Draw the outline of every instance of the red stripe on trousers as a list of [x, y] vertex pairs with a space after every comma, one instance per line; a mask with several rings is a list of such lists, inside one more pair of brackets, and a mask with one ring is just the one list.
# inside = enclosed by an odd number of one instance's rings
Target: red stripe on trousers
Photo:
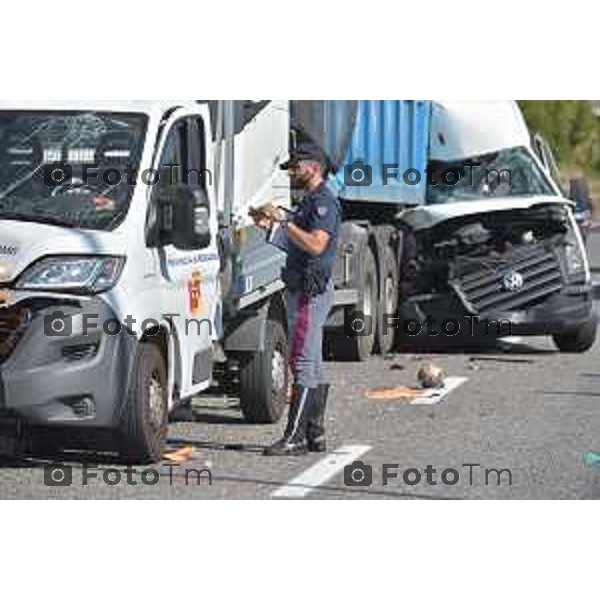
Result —
[[297, 313], [293, 338], [292, 351], [290, 357], [290, 365], [294, 374], [296, 374], [296, 369], [297, 361], [304, 351], [310, 322], [310, 296], [307, 294], [299, 294], [297, 305], [296, 307]]

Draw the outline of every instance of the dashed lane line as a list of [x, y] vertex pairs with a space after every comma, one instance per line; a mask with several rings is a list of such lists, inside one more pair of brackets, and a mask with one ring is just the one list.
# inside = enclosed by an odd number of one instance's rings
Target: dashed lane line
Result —
[[[351, 464], [369, 452], [372, 448], [371, 446], [355, 445], [346, 445], [335, 451], [271, 494], [272, 499], [299, 499], [304, 498], [316, 491], [343, 471], [345, 467]], [[410, 402], [413, 405], [433, 405], [444, 401], [450, 394], [468, 381], [468, 377], [447, 377], [444, 388], [429, 390]]]
[[438, 404], [445, 400], [448, 396], [450, 394], [468, 381], [468, 377], [446, 377], [444, 388], [429, 390], [410, 402], [411, 405], [433, 405]]
[[275, 491], [270, 498], [279, 499], [301, 499], [316, 491], [322, 486], [339, 474], [347, 466], [351, 464], [371, 450], [371, 446], [348, 445], [340, 448], [323, 459], [295, 478], [286, 485]]

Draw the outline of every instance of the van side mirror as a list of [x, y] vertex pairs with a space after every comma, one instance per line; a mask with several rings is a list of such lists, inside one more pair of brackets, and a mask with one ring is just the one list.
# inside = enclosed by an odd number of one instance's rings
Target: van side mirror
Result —
[[212, 239], [210, 225], [210, 203], [206, 191], [202, 189], [193, 189], [188, 186], [181, 185], [161, 193], [158, 199], [158, 216], [161, 245], [173, 244], [178, 250], [201, 250], [210, 246]]

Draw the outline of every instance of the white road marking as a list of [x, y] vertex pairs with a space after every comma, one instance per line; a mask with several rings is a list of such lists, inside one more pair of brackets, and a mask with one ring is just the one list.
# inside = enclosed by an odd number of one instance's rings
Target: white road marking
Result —
[[371, 450], [370, 446], [349, 445], [340, 448], [323, 459], [284, 486], [275, 491], [271, 496], [272, 498], [285, 499], [299, 499], [307, 496], [332, 479], [343, 470], [346, 466], [351, 464]]
[[523, 337], [513, 336], [508, 336], [510, 337], [501, 338], [500, 340], [501, 342], [510, 344], [514, 345], [518, 345], [522, 343], [523, 341]]
[[433, 389], [426, 392], [417, 398], [416, 398], [409, 403], [412, 405], [433, 405], [442, 402], [449, 394], [468, 381], [468, 377], [448, 377], [445, 381], [445, 386], [441, 389]]

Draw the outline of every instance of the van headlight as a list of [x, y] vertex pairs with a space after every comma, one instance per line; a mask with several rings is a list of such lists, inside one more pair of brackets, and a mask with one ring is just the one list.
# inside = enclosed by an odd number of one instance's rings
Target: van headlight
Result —
[[579, 244], [577, 243], [568, 243], [565, 247], [565, 261], [567, 272], [570, 277], [576, 277], [574, 276], [585, 274], [585, 260]]
[[51, 257], [43, 259], [29, 267], [17, 281], [16, 289], [57, 291], [88, 294], [95, 294], [107, 291], [116, 284], [121, 274], [125, 259], [121, 257], [70, 257]]

